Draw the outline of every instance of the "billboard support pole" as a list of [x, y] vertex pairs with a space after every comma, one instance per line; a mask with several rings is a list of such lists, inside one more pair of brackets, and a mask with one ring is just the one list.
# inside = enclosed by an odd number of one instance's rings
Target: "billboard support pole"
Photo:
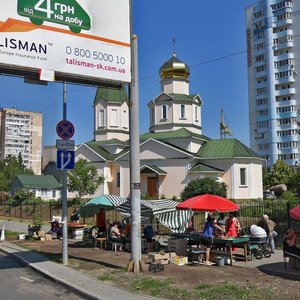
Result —
[[130, 187], [131, 209], [131, 259], [128, 267], [128, 271], [138, 273], [142, 271], [141, 238], [141, 218], [140, 214], [141, 210], [140, 205], [140, 169], [139, 146], [139, 108], [138, 85], [138, 76], [137, 41], [137, 36], [132, 34], [132, 0], [130, 2], [130, 9], [131, 17], [130, 15], [131, 29], [131, 67], [132, 77], [129, 90], [130, 112], [130, 123], [129, 127], [130, 131]]
[[[63, 233], [62, 249], [63, 259], [63, 263], [64, 265], [68, 265], [68, 233], [67, 222], [68, 218], [67, 213], [67, 170], [63, 168], [62, 173], [62, 198], [61, 196], [62, 202], [62, 213]], [[66, 96], [67, 92], [66, 88], [66, 84], [64, 81], [63, 86], [63, 120], [67, 120], [67, 105]]]

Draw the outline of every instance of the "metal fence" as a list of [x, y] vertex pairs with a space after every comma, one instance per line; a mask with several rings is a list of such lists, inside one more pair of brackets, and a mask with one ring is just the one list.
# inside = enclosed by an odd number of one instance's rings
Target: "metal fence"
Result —
[[[249, 229], [252, 224], [256, 224], [263, 214], [267, 214], [276, 224], [276, 230], [278, 233], [278, 241], [282, 238], [287, 229], [291, 226], [300, 229], [300, 222], [295, 222], [290, 219], [289, 213], [290, 207], [289, 203], [275, 202], [256, 202], [254, 203], [247, 203], [239, 204], [240, 208], [237, 213], [237, 217], [242, 227], [242, 234], [249, 234]], [[59, 203], [54, 205], [47, 204], [27, 205], [21, 205], [17, 206], [6, 204], [0, 204], [0, 216], [32, 220], [34, 215], [38, 215], [42, 220], [47, 221], [52, 220], [52, 215], [62, 215], [62, 208]], [[195, 213], [194, 218], [194, 226], [197, 231], [202, 231], [205, 220], [205, 213]], [[108, 222], [119, 221], [123, 219], [120, 213], [115, 210], [107, 212], [106, 217]], [[95, 218], [89, 218], [82, 221], [88, 224], [95, 224]], [[71, 216], [73, 208], [69, 207], [68, 215]], [[162, 226], [155, 224], [159, 229]]]

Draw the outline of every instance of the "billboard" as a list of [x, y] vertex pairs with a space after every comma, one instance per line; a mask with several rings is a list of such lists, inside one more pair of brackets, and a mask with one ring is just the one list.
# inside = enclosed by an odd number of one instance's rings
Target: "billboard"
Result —
[[47, 70], [54, 71], [56, 76], [62, 79], [77, 78], [86, 81], [106, 81], [131, 82], [130, 27], [129, 0], [4, 0], [0, 0], [0, 72], [6, 71], [22, 75], [27, 72], [37, 74], [41, 70]]

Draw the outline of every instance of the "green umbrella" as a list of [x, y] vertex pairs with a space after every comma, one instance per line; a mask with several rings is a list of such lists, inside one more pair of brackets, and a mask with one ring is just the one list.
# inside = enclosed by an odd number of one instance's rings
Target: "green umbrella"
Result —
[[112, 210], [116, 208], [118, 206], [127, 201], [127, 199], [119, 196], [113, 195], [101, 195], [103, 196], [98, 196], [88, 201], [88, 202], [81, 206], [80, 211], [80, 216], [83, 217], [92, 217], [99, 212], [101, 208], [102, 208], [106, 210]]

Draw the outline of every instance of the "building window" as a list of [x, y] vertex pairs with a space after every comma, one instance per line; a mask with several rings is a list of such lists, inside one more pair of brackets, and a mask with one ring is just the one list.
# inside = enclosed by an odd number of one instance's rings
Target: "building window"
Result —
[[241, 186], [245, 186], [246, 184], [246, 168], [240, 168], [240, 184]]
[[98, 127], [104, 127], [104, 110], [100, 110], [99, 112], [99, 116]]
[[198, 121], [198, 107], [195, 107], [195, 121]]
[[119, 189], [120, 185], [120, 172], [117, 172], [117, 186]]
[[162, 114], [161, 118], [163, 119], [167, 119], [168, 118], [167, 113], [167, 105], [162, 105]]
[[111, 126], [116, 127], [117, 125], [117, 109], [112, 109], [111, 114]]
[[126, 110], [123, 110], [123, 128], [128, 128], [128, 114]]
[[180, 117], [181, 119], [185, 118], [185, 105], [181, 104], [183, 105], [180, 105]]
[[151, 108], [151, 124], [155, 123], [155, 109], [153, 108]]
[[54, 190], [52, 190], [52, 198], [56, 199], [54, 198], [56, 198], [56, 191]]

